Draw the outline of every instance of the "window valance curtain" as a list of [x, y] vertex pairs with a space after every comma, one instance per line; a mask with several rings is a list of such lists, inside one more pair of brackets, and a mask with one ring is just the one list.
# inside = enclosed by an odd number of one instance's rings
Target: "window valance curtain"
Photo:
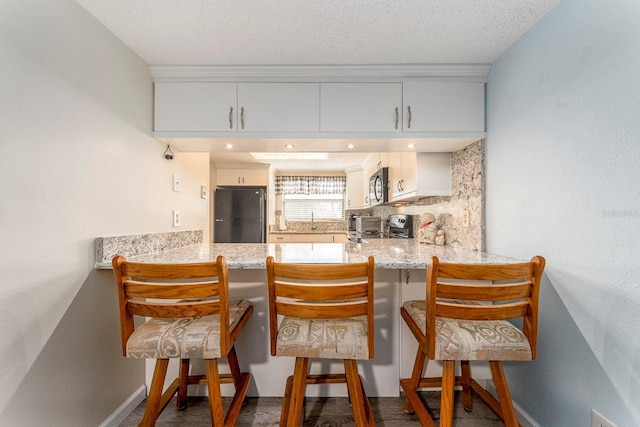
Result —
[[343, 194], [346, 190], [346, 177], [342, 176], [275, 176], [275, 188], [276, 194], [329, 194]]

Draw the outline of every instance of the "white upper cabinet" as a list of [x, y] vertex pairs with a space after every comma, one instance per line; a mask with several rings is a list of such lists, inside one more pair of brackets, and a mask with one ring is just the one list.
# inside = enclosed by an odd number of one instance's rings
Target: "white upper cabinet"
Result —
[[363, 191], [364, 187], [363, 182], [363, 170], [359, 169], [360, 170], [350, 171], [346, 173], [346, 205], [345, 209], [360, 209], [364, 207], [365, 200]]
[[236, 132], [236, 101], [237, 83], [174, 82], [168, 83], [156, 83], [154, 103], [155, 108], [154, 123], [154, 131], [161, 132]]
[[484, 83], [429, 81], [408, 81], [403, 84], [403, 99], [404, 103], [403, 120], [403, 132], [485, 132], [484, 124], [485, 120], [484, 111]]
[[[420, 151], [452, 151], [485, 136], [484, 80], [482, 76], [487, 70], [474, 68], [470, 71], [479, 75], [469, 77], [464, 68], [451, 67], [453, 75], [447, 80], [441, 77], [429, 76], [419, 78], [384, 75], [376, 82], [367, 74], [362, 74], [362, 81], [358, 81], [344, 69], [347, 81], [339, 81], [342, 74], [324, 75], [322, 69], [317, 76], [308, 71], [288, 77], [265, 72], [264, 80], [258, 80], [259, 76], [239, 76], [237, 81], [229, 82], [228, 69], [220, 76], [213, 74], [210, 81], [204, 82], [199, 70], [193, 70], [193, 81], [182, 81], [190, 78], [189, 73], [172, 75], [172, 71], [153, 70], [161, 80], [155, 82], [155, 97], [154, 136], [166, 138], [185, 138], [178, 142], [188, 151], [201, 150], [201, 144], [191, 144], [190, 138], [206, 138], [222, 140], [232, 137], [257, 139], [296, 138], [312, 139], [325, 138], [334, 140], [333, 150], [339, 147], [335, 141], [348, 138], [378, 140], [374, 151], [391, 151], [400, 145], [400, 139], [417, 139]], [[389, 143], [382, 143], [380, 139], [389, 139]]]
[[155, 84], [155, 114], [154, 131], [159, 132], [319, 132], [319, 83], [198, 83], [167, 82]]
[[239, 132], [319, 132], [319, 83], [239, 83], [238, 84]]
[[402, 132], [402, 83], [320, 83], [321, 106], [320, 111], [320, 131], [327, 132]]
[[393, 200], [405, 194], [411, 193], [417, 191], [417, 161], [415, 152], [393, 152], [389, 154], [389, 198]]
[[216, 186], [268, 186], [268, 169], [250, 168], [240, 169], [242, 168], [217, 168], [216, 175]]
[[396, 177], [390, 178], [390, 198], [391, 202], [405, 201], [414, 201], [425, 197], [438, 196], [451, 196], [451, 153], [415, 153], [403, 153], [400, 157], [393, 155], [394, 163], [400, 160], [399, 176], [397, 167], [391, 167], [390, 176], [393, 172]]

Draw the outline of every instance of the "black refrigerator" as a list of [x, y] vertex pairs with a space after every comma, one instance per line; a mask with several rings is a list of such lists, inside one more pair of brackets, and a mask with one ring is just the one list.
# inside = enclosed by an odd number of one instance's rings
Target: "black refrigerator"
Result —
[[246, 188], [242, 187], [220, 188], [215, 190], [214, 227], [214, 243], [266, 243], [266, 193], [265, 188], [259, 187]]

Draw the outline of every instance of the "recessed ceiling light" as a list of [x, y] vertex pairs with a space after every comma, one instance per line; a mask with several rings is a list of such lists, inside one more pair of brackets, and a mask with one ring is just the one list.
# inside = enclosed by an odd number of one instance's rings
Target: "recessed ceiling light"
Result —
[[356, 146], [355, 145], [351, 143], [347, 145], [347, 148], [352, 149]]
[[228, 143], [224, 146], [228, 149], [233, 149], [234, 146], [232, 145], [234, 144]]
[[410, 149], [411, 149], [415, 148], [415, 144], [411, 143], [410, 143], [406, 146]]
[[286, 143], [285, 148], [289, 149], [293, 149], [294, 147], [294, 145], [292, 144], [287, 144]]

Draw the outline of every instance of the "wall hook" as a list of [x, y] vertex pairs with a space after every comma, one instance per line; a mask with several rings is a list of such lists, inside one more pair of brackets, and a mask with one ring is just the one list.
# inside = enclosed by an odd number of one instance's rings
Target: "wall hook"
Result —
[[172, 160], [174, 158], [174, 154], [171, 149], [169, 145], [168, 144], [167, 148], [164, 153], [164, 157], [168, 160]]

